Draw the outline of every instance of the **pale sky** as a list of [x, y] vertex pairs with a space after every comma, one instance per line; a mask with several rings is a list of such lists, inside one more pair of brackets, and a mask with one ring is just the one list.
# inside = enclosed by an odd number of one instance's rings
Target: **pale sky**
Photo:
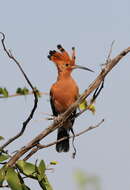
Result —
[[[76, 46], [77, 58], [77, 63], [88, 67], [95, 70], [95, 74], [83, 71], [74, 71], [73, 76], [77, 82], [81, 92], [88, 87], [91, 81], [93, 81], [100, 71], [100, 64], [104, 63], [107, 56], [112, 41], [116, 40], [113, 48], [112, 57], [130, 45], [130, 13], [129, 9], [130, 5], [130, 1], [112, 0], [87, 1], [83, 0], [79, 1], [69, 0], [64, 1], [60, 0], [51, 1], [41, 0], [26, 0], [18, 1], [14, 0], [10, 1], [5, 0], [1, 0], [0, 5], [0, 31], [6, 34], [8, 48], [10, 48], [21, 64], [24, 70], [33, 84], [41, 91], [49, 92], [51, 85], [55, 82], [57, 73], [54, 64], [47, 59], [49, 49], [55, 49], [57, 44], [62, 44], [70, 52], [72, 46]], [[55, 190], [76, 190], [74, 183], [73, 174], [76, 168], [80, 168], [90, 174], [99, 176], [102, 188], [102, 190], [130, 189], [130, 130], [130, 104], [129, 100], [130, 94], [130, 63], [130, 55], [127, 55], [112, 71], [105, 79], [105, 86], [101, 94], [96, 103], [96, 114], [94, 117], [91, 113], [87, 112], [77, 119], [74, 126], [75, 132], [79, 132], [91, 125], [97, 124], [101, 119], [105, 118], [104, 124], [99, 128], [85, 134], [79, 137], [74, 141], [77, 148], [77, 155], [74, 161], [71, 157], [73, 150], [71, 149], [69, 153], [63, 153], [59, 154], [55, 151], [55, 147], [41, 150], [29, 160], [32, 161], [43, 159], [48, 163], [53, 159], [59, 162], [53, 173], [47, 172], [50, 182]], [[7, 139], [13, 136], [20, 130], [22, 123], [27, 117], [33, 105], [33, 96], [25, 97], [20, 97], [4, 100], [0, 100], [1, 107], [0, 111], [1, 119], [1, 135], [6, 137]], [[43, 119], [47, 116], [43, 113], [51, 113], [50, 105], [48, 96], [43, 96], [39, 101], [39, 105], [36, 113], [28, 128], [23, 136], [9, 147], [9, 150], [16, 150], [23, 146], [51, 123]], [[6, 87], [13, 94], [17, 87], [29, 87], [14, 62], [10, 61], [3, 51], [2, 47], [0, 47], [0, 61], [1, 65], [0, 74], [1, 87]], [[50, 137], [44, 140], [43, 143], [51, 142], [56, 139], [56, 131]], [[32, 190], [41, 189], [33, 181], [31, 185]]]

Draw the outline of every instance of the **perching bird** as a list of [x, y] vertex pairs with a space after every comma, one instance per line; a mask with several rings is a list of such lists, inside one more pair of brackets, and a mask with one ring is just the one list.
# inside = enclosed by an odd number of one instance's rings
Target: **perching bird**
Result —
[[[70, 57], [69, 55], [60, 44], [56, 47], [60, 50], [59, 51], [55, 51], [55, 50], [49, 52], [48, 58], [53, 62], [54, 62], [56, 66], [58, 71], [58, 75], [57, 80], [52, 86], [50, 92], [50, 100], [52, 111], [54, 116], [57, 116], [62, 113], [66, 111], [69, 107], [72, 104], [76, 101], [79, 95], [79, 89], [76, 83], [72, 77], [71, 74], [74, 69], [78, 68], [87, 70], [93, 72], [93, 71], [85, 67], [80, 66], [75, 64], [75, 48], [72, 48], [72, 56]], [[64, 137], [69, 137], [69, 132], [70, 130], [73, 132], [72, 128], [75, 118], [76, 110], [75, 110], [67, 121], [59, 128], [58, 129], [57, 140], [58, 140]], [[69, 151], [69, 138], [68, 139], [61, 141], [56, 144], [56, 148], [57, 152], [65, 152]]]

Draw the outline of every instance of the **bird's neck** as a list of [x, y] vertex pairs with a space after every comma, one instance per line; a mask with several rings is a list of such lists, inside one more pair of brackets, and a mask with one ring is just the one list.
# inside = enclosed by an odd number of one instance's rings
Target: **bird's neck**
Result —
[[57, 80], [65, 80], [63, 79], [73, 78], [71, 76], [71, 72], [67, 71], [63, 71], [65, 72], [58, 72], [58, 75]]

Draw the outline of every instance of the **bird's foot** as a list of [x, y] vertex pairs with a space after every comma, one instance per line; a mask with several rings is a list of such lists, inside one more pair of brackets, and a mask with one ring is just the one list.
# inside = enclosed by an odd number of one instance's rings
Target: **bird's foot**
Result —
[[50, 120], [52, 120], [56, 123], [60, 121], [61, 117], [61, 115], [56, 116], [50, 115], [52, 116], [45, 119]]
[[57, 122], [61, 121], [61, 114], [57, 116], [54, 116], [54, 120], [53, 118], [54, 123], [59, 123]]
[[55, 116], [51, 115], [49, 116], [51, 117], [47, 117], [46, 120], [54, 120], [55, 118]]

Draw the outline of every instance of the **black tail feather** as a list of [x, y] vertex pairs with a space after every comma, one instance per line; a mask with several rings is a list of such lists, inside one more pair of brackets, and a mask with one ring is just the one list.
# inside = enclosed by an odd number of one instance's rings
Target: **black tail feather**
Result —
[[[59, 152], [68, 152], [69, 150], [69, 139], [65, 139], [67, 140], [64, 140], [60, 142], [59, 141], [56, 145], [56, 151]], [[69, 129], [66, 129], [62, 127], [61, 126], [58, 130], [57, 139], [58, 140], [64, 137], [69, 137]]]

